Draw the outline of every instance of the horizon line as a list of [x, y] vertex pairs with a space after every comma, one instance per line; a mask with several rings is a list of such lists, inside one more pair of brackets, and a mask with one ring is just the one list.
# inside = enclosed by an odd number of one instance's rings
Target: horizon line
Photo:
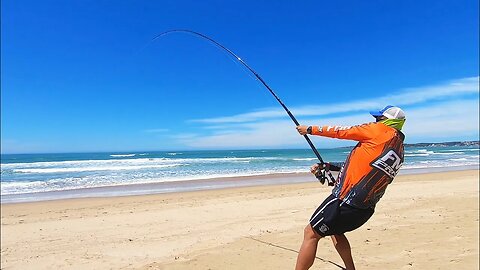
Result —
[[[116, 150], [112, 151], [83, 151], [61, 152], [32, 152], [4, 153], [0, 153], [0, 155], [29, 155], [33, 154], [37, 155], [46, 154], [82, 154], [105, 153], [113, 154], [120, 153], [130, 153], [153, 152], [192, 152], [199, 151], [197, 152], [216, 151], [247, 151], [270, 150], [311, 150], [311, 148], [296, 148], [294, 147], [290, 148], [263, 148], [227, 149], [223, 148], [213, 149], [195, 149], [159, 150], [140, 150], [120, 151]], [[420, 144], [435, 144], [458, 143], [467, 143], [469, 142], [476, 143], [476, 145], [480, 145], [480, 140], [465, 140], [461, 141], [457, 140], [455, 141], [424, 142], [408, 143], [404, 143], [405, 146], [414, 146]], [[318, 148], [316, 149], [323, 150], [338, 149], [354, 147], [353, 146], [340, 146], [328, 148]]]

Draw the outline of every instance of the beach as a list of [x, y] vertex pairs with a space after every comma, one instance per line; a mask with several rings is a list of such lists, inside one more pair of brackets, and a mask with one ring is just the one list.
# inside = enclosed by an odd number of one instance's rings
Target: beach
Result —
[[[72, 199], [6, 204], [1, 204], [1, 269], [220, 269], [293, 269], [305, 226], [311, 214], [332, 189], [313, 180], [305, 183], [254, 186], [162, 194]], [[374, 216], [361, 228], [348, 234], [357, 269], [479, 269], [479, 170], [465, 170], [461, 171], [398, 175], [376, 208]], [[332, 246], [330, 239], [321, 239], [313, 269], [341, 269], [342, 262]], [[307, 173], [288, 177], [309, 179]]]

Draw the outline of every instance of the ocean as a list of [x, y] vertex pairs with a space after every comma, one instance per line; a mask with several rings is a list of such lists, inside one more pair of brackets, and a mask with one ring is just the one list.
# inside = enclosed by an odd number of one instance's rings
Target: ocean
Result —
[[[202, 151], [176, 151], [105, 153], [36, 154], [5, 154], [1, 156], [1, 199], [2, 203], [81, 197], [106, 196], [158, 193], [225, 187], [227, 182], [222, 180], [230, 177], [253, 176], [276, 174], [304, 173], [309, 171], [309, 167], [317, 160], [310, 149], [282, 149], [278, 150], [236, 150]], [[405, 147], [405, 162], [400, 173], [429, 172], [445, 170], [479, 169], [479, 146], [436, 146], [416, 147]], [[336, 148], [334, 149], [321, 149], [320, 153], [325, 161], [340, 162], [345, 160], [351, 148]], [[236, 181], [238, 182], [228, 182], [228, 186], [252, 185], [256, 183]]]

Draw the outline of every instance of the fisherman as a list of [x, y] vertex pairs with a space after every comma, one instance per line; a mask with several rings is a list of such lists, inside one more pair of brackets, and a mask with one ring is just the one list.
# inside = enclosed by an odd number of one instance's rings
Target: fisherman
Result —
[[311, 172], [318, 178], [328, 170], [340, 171], [331, 195], [326, 198], [313, 214], [308, 224], [304, 230], [304, 238], [297, 259], [296, 270], [306, 270], [312, 266], [316, 255], [318, 241], [323, 237], [330, 236], [336, 249], [344, 263], [347, 270], [355, 270], [349, 242], [344, 233], [354, 230], [360, 227], [373, 215], [376, 204], [385, 192], [386, 188], [392, 181], [399, 170], [404, 160], [404, 135], [401, 131], [405, 121], [405, 113], [398, 107], [390, 105], [379, 111], [373, 111], [369, 113], [375, 118], [376, 122], [368, 123], [351, 127], [345, 126], [297, 126], [297, 131], [302, 135], [309, 134], [341, 139], [354, 140], [359, 142], [351, 152], [345, 162], [340, 165], [317, 163], [311, 167]]

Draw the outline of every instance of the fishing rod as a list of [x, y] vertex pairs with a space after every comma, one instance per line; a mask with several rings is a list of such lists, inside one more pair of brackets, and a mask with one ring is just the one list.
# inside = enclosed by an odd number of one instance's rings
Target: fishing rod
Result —
[[[219, 43], [213, 39], [201, 33], [186, 29], [173, 29], [161, 33], [157, 35], [152, 39], [150, 43], [163, 36], [171, 33], [180, 32], [192, 34], [207, 40], [211, 42], [228, 53], [241, 63], [245, 67], [263, 84], [279, 103], [283, 108], [296, 126], [300, 125], [298, 121], [286, 106], [276, 94], [260, 76], [259, 74], [248, 65], [237, 55], [232, 51], [226, 47]], [[317, 179], [323, 184], [327, 179], [328, 185], [333, 186], [335, 182], [335, 180], [333, 176], [329, 170], [325, 170]], [[325, 163], [320, 154], [310, 139], [307, 135], [303, 135], [308, 144], [320, 162], [323, 167], [325, 167]], [[328, 173], [328, 177], [325, 176], [325, 171]]]

